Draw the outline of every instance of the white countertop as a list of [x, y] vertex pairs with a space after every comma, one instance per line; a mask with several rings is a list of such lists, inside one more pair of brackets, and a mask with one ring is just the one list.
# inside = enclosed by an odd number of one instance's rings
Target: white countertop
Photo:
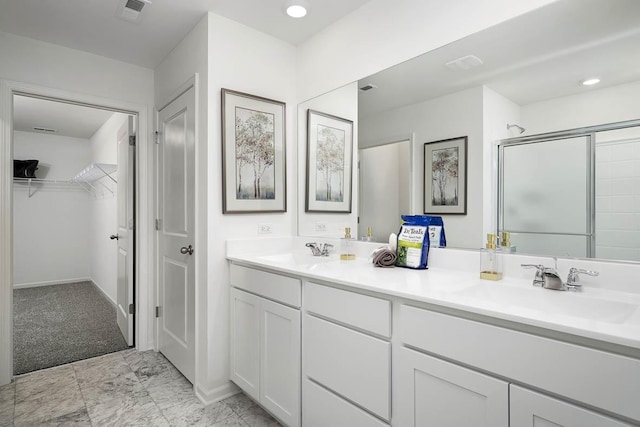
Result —
[[303, 252], [286, 252], [266, 254], [237, 251], [228, 251], [227, 258], [232, 262], [313, 280], [325, 281], [351, 287], [482, 315], [634, 348], [640, 350], [640, 294], [623, 292], [595, 287], [584, 287], [582, 292], [551, 291], [532, 286], [531, 280], [511, 277], [496, 282], [479, 279], [478, 274], [467, 267], [465, 272], [457, 269], [431, 267], [427, 270], [416, 270], [401, 268], [376, 268], [363, 255], [354, 261], [341, 261], [334, 255], [327, 258], [315, 257]]

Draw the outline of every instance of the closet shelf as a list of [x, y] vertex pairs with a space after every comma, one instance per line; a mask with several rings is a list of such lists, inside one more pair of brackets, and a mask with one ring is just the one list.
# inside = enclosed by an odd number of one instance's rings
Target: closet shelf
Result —
[[99, 191], [104, 194], [105, 190], [113, 195], [115, 191], [99, 179], [104, 178], [109, 178], [113, 183], [117, 184], [117, 180], [113, 176], [117, 170], [117, 165], [104, 163], [93, 163], [78, 173], [75, 177], [70, 180], [57, 180], [38, 178], [13, 178], [14, 183], [27, 187], [28, 191], [28, 197], [31, 198], [40, 188], [74, 189], [74, 188], [83, 189], [89, 193], [93, 192], [96, 198]]
[[112, 176], [117, 170], [117, 165], [113, 164], [103, 163], [92, 163], [87, 167], [77, 174], [72, 180], [73, 182], [84, 183], [91, 183], [97, 180], [106, 176], [115, 183], [117, 183], [116, 179]]
[[80, 185], [72, 181], [68, 180], [58, 180], [35, 178], [22, 178], [14, 177], [13, 180], [14, 184], [18, 184], [22, 186], [26, 186], [28, 193], [28, 197], [31, 198], [38, 190], [44, 186], [47, 188], [52, 188], [64, 190], [67, 189], [85, 189]]

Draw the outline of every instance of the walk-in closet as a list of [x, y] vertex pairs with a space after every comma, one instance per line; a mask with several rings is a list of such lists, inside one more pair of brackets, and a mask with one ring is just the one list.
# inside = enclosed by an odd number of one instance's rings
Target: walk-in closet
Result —
[[13, 144], [14, 170], [13, 195], [13, 334], [14, 374], [20, 374], [125, 349], [134, 342], [118, 325], [118, 282], [129, 293], [133, 276], [122, 254], [119, 227], [119, 211], [126, 207], [130, 185], [122, 185], [133, 177], [127, 152], [118, 153], [130, 145], [129, 137], [133, 126], [133, 117], [125, 113], [30, 96], [14, 95]]

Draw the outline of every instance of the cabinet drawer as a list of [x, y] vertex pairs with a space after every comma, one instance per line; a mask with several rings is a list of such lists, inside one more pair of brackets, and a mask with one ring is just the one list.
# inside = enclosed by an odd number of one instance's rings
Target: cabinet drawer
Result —
[[510, 389], [510, 426], [534, 427], [540, 425], [547, 426], [578, 427], [632, 427], [630, 425], [573, 405], [511, 384]]
[[343, 399], [339, 397], [308, 379], [303, 382], [303, 426], [310, 427], [344, 426], [355, 427], [388, 427], [388, 425]]
[[298, 308], [301, 306], [301, 280], [242, 266], [230, 264], [230, 284], [234, 287], [243, 289], [255, 294]]
[[640, 422], [640, 407], [637, 403], [637, 397], [640, 390], [640, 360], [535, 335], [409, 306], [401, 305], [399, 332], [401, 341], [412, 346], [513, 380], [558, 395], [635, 420]]
[[305, 375], [331, 390], [386, 420], [390, 420], [391, 347], [390, 343], [309, 315], [305, 313], [303, 327], [303, 351]]
[[312, 283], [306, 283], [304, 289], [305, 307], [307, 311], [387, 338], [391, 336], [391, 301]]

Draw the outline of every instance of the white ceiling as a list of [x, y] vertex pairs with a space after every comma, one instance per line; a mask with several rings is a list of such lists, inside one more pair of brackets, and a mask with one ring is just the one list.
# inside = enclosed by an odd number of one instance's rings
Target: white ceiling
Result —
[[[640, 80], [640, 0], [563, 0], [485, 30], [361, 80], [358, 87], [368, 83], [376, 84], [379, 88], [359, 95], [359, 117], [412, 104], [481, 85], [485, 85], [516, 103], [521, 105]], [[470, 54], [478, 56], [485, 64], [467, 71], [454, 71], [445, 67], [445, 63]], [[600, 76], [603, 82], [593, 87], [584, 87], [578, 83], [589, 76]]]
[[[14, 131], [35, 132], [55, 135], [89, 139], [115, 112], [110, 111], [41, 99], [16, 95], [14, 99]], [[34, 131], [33, 127], [55, 129], [56, 133]]]
[[124, 0], [0, 0], [0, 31], [11, 33], [48, 42], [154, 69], [161, 61], [188, 33], [207, 12], [211, 11], [293, 44], [299, 44], [329, 25], [363, 5], [369, 0], [308, 0], [311, 9], [306, 17], [299, 19], [290, 18], [284, 14], [284, 0], [156, 0], [143, 8], [140, 23], [133, 23], [117, 17], [117, 12]]

